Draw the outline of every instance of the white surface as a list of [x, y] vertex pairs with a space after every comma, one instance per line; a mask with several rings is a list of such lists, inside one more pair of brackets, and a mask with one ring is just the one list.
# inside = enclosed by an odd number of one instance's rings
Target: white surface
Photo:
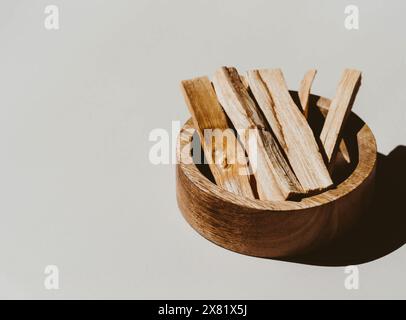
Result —
[[[356, 67], [364, 72], [364, 80], [354, 109], [371, 127], [377, 138], [379, 150], [386, 154], [399, 145], [406, 144], [405, 103], [406, 46], [403, 39], [405, 2], [401, 1], [351, 1], [360, 7], [360, 30], [351, 32], [344, 28], [344, 1], [192, 1], [188, 0], [86, 1], [27, 1], [6, 0], [0, 4], [0, 272], [0, 297], [5, 298], [406, 298], [405, 262], [406, 250], [402, 248], [383, 258], [360, 266], [360, 290], [350, 292], [344, 288], [344, 267], [319, 267], [246, 257], [217, 247], [196, 234], [182, 218], [176, 204], [174, 165], [151, 165], [147, 156], [152, 143], [147, 140], [152, 128], [170, 128], [173, 120], [186, 121], [188, 113], [179, 89], [179, 80], [212, 73], [220, 65], [234, 65], [244, 70], [254, 67], [282, 67], [291, 88], [296, 88], [305, 71], [313, 66], [319, 70], [313, 92], [332, 97], [343, 67]], [[47, 31], [44, 27], [44, 7], [49, 4], [58, 5], [60, 10], [60, 31]], [[44, 267], [55, 263], [60, 269], [60, 290], [50, 291], [44, 288]]]

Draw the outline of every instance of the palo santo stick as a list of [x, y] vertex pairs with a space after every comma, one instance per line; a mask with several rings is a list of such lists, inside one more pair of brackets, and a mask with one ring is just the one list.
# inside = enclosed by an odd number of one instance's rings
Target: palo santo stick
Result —
[[[306, 118], [309, 119], [309, 115], [311, 106], [309, 104], [310, 91], [314, 78], [317, 73], [317, 70], [311, 68], [305, 75], [301, 82], [299, 90], [299, 99], [301, 104], [302, 110]], [[342, 165], [350, 163], [350, 158], [348, 150], [344, 140], [342, 140], [340, 144], [339, 149], [337, 153], [337, 157], [336, 161], [340, 162]], [[330, 100], [322, 97], [320, 97], [317, 104], [325, 108], [330, 108]], [[325, 120], [327, 114], [327, 110], [325, 112], [321, 112]]]
[[[243, 149], [232, 131], [228, 126], [225, 114], [218, 102], [210, 80], [206, 77], [202, 77], [191, 80], [182, 81], [181, 85], [186, 102], [191, 113], [195, 128], [198, 132], [205, 155], [216, 183], [227, 190], [236, 194], [250, 198], [255, 198], [249, 181], [250, 173], [247, 164], [242, 161], [238, 156], [245, 156]], [[210, 134], [209, 130], [213, 130], [220, 134], [220, 136]], [[227, 137], [222, 135], [228, 131]], [[227, 139], [225, 143], [224, 137]]]
[[278, 124], [278, 120], [276, 114], [274, 110], [275, 106], [271, 96], [265, 84], [261, 78], [258, 70], [252, 70], [247, 72], [246, 78], [248, 82], [250, 89], [270, 126], [283, 150], [287, 149], [284, 136], [281, 125], [271, 125], [274, 124]]
[[334, 98], [332, 101], [324, 124], [320, 136], [321, 141], [324, 147], [328, 162], [329, 171], [332, 172], [334, 165], [338, 147], [341, 141], [341, 136], [345, 121], [350, 112], [361, 82], [361, 71], [350, 69], [346, 69], [343, 73]]
[[309, 98], [312, 84], [314, 80], [317, 70], [313, 69], [310, 69], [305, 75], [301, 82], [299, 90], [299, 98], [304, 115], [306, 119], [308, 118], [309, 110]]
[[248, 74], [250, 87], [257, 101], [286, 154], [292, 168], [305, 192], [310, 193], [320, 192], [330, 187], [333, 183], [322, 157], [312, 131], [305, 118], [292, 99], [290, 95], [282, 73], [280, 69], [252, 71]]
[[[336, 161], [340, 161], [342, 163], [348, 164], [352, 161], [351, 160], [347, 146], [346, 142], [342, 138], [341, 140], [338, 152], [337, 151]], [[322, 108], [321, 111], [323, 118], [324, 116], [324, 122], [331, 104], [331, 100], [326, 98], [320, 97], [319, 98], [316, 103], [317, 106]]]
[[[301, 186], [283, 155], [275, 139], [270, 132], [266, 130], [266, 124], [255, 103], [250, 97], [235, 68], [229, 68], [223, 67], [217, 71], [213, 79], [213, 84], [215, 88], [217, 96], [220, 102], [234, 126], [239, 132], [242, 143], [248, 153], [249, 161], [257, 165], [255, 175], [258, 186], [258, 192], [261, 199], [274, 200], [283, 200], [303, 193]], [[257, 148], [255, 154], [249, 151], [252, 146], [246, 136], [240, 132], [250, 133], [254, 133], [257, 138]]]
[[243, 75], [239, 75], [241, 81], [243, 85], [246, 90], [249, 90], [249, 84], [247, 78]]

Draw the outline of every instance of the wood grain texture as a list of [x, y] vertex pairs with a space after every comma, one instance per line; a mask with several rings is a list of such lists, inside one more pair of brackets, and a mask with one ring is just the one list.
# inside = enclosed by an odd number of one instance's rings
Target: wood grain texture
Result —
[[[247, 91], [236, 69], [223, 67], [216, 72], [213, 78], [213, 84], [219, 101], [233, 124], [240, 134], [240, 139], [247, 152], [251, 164], [256, 163], [256, 169], [254, 174], [257, 182], [258, 190], [261, 199], [272, 200], [282, 200], [293, 197], [304, 192], [285, 158], [273, 135], [267, 129], [267, 125], [254, 102]], [[253, 134], [256, 138], [257, 145], [256, 152], [253, 153], [249, 152], [252, 145], [244, 134]]]
[[268, 70], [252, 71], [248, 72], [248, 80], [251, 90], [277, 138], [288, 159], [291, 166], [303, 189], [307, 193], [315, 193], [320, 192], [332, 186], [332, 181], [321, 154], [313, 133], [304, 116], [296, 105], [291, 97], [282, 73], [280, 69], [270, 69]]
[[[342, 165], [346, 165], [350, 163], [351, 161], [349, 153], [348, 148], [344, 139], [341, 139], [335, 162], [335, 166], [339, 165], [338, 164]], [[325, 119], [327, 115], [331, 102], [331, 100], [320, 97], [316, 103], [316, 104], [317, 105], [312, 107], [319, 107], [325, 123]]]
[[299, 91], [299, 97], [303, 113], [306, 119], [308, 118], [309, 110], [309, 98], [311, 90], [312, 85], [317, 72], [317, 70], [316, 69], [312, 69], [307, 72], [306, 73], [300, 84]]
[[205, 155], [215, 180], [218, 185], [233, 193], [250, 198], [254, 198], [254, 194], [249, 180], [250, 174], [248, 165], [239, 159], [238, 156], [244, 156], [244, 151], [231, 130], [228, 126], [226, 117], [221, 107], [218, 102], [210, 81], [207, 77], [202, 77], [194, 79], [182, 81], [181, 86], [196, 129], [199, 135]]
[[343, 73], [334, 98], [331, 103], [320, 137], [322, 144], [323, 144], [325, 153], [327, 157], [329, 169], [331, 173], [334, 167], [336, 154], [341, 140], [342, 131], [344, 127], [346, 118], [350, 112], [360, 85], [361, 83], [361, 71], [350, 69], [346, 69]]
[[244, 87], [248, 92], [249, 89], [249, 84], [247, 78], [243, 75], [240, 74], [240, 79]]
[[[225, 248], [244, 254], [263, 257], [273, 257], [292, 256], [305, 253], [338, 237], [351, 227], [367, 206], [372, 195], [373, 189], [377, 156], [376, 144], [372, 133], [366, 124], [352, 112], [349, 119], [353, 125], [345, 127], [345, 133], [352, 137], [358, 149], [350, 155], [357, 164], [347, 178], [335, 188], [328, 190], [321, 194], [305, 198], [300, 201], [287, 201], [279, 202], [245, 199], [229, 192], [224, 192], [223, 189], [209, 181], [190, 160], [177, 164], [177, 201], [183, 215], [190, 225], [200, 234], [211, 241]], [[181, 140], [183, 145], [193, 137], [188, 130], [182, 130], [181, 134], [185, 135]], [[324, 108], [329, 100], [325, 98], [317, 100], [319, 105]], [[191, 119], [186, 124], [192, 126]]]

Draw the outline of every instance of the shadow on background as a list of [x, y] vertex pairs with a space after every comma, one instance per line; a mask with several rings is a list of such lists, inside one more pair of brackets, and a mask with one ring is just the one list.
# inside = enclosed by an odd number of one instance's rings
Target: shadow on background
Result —
[[361, 217], [357, 224], [347, 233], [341, 238], [318, 250], [304, 256], [286, 259], [282, 260], [299, 263], [323, 266], [339, 266], [356, 265], [372, 261], [380, 258], [400, 248], [406, 241], [406, 212], [405, 208], [406, 196], [406, 146], [398, 146], [387, 156], [378, 153], [377, 171], [375, 193], [370, 207]]

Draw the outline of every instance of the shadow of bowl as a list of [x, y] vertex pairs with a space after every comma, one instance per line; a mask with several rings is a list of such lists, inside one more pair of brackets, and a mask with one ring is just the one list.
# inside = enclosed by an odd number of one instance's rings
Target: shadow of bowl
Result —
[[279, 259], [281, 260], [311, 265], [326, 266], [338, 266], [357, 265], [369, 262], [383, 257], [398, 249], [404, 245], [406, 241], [406, 218], [404, 200], [406, 197], [406, 189], [405, 185], [406, 177], [406, 146], [398, 146], [387, 156], [378, 153], [377, 173], [375, 184], [375, 193], [371, 204], [351, 229], [336, 240], [321, 248], [311, 253], [305, 255], [292, 258]]

